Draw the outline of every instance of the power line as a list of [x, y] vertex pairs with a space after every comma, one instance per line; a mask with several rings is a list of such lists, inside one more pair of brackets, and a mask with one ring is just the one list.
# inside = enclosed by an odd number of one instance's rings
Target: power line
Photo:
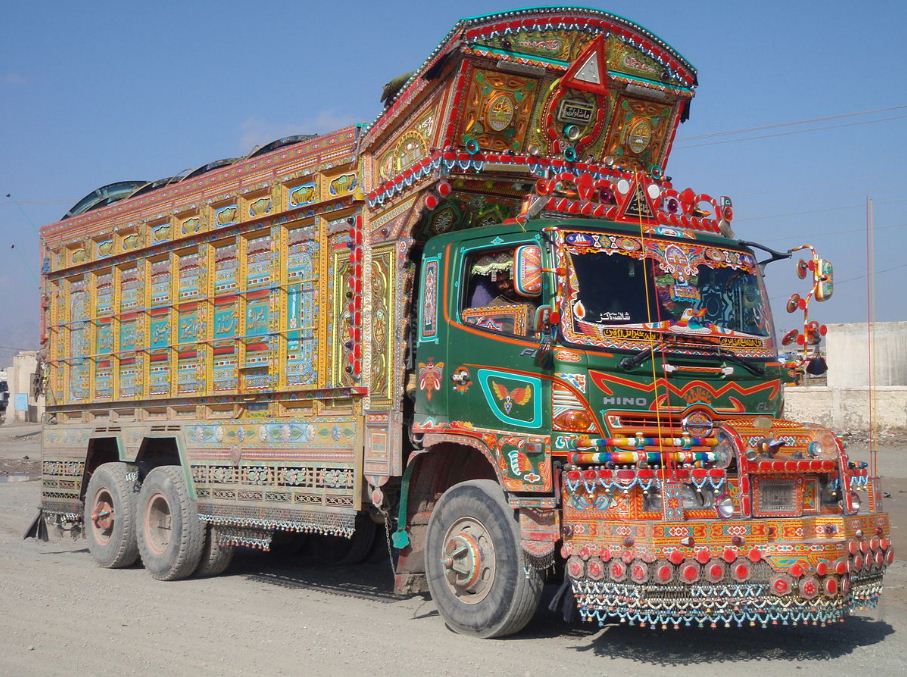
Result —
[[[865, 227], [853, 228], [825, 231], [812, 231], [792, 236], [781, 238], [774, 238], [763, 241], [769, 243], [796, 240], [803, 240], [804, 238], [825, 237], [823, 236], [855, 232], [865, 232]], [[907, 223], [875, 227], [875, 231], [897, 228], [903, 228], [907, 227]]]
[[61, 206], [70, 205], [73, 203], [68, 201], [44, 200], [18, 200], [14, 202], [20, 205], [40, 205]]
[[[834, 280], [834, 285], [838, 286], [841, 284], [852, 282], [867, 278], [868, 274], [864, 274], [839, 280], [837, 279]], [[907, 267], [907, 263], [905, 263], [883, 269], [876, 270], [874, 274], [876, 277], [880, 274], [889, 272], [906, 267]], [[787, 297], [783, 296], [773, 296], [768, 300], [777, 300]]]
[[[868, 274], [864, 274], [856, 276], [850, 278], [846, 278], [842, 280], [834, 280], [834, 284], [837, 285], [844, 283], [855, 281], [867, 278]], [[907, 263], [899, 264], [899, 265], [874, 271], [874, 275], [878, 275], [884, 273], [893, 271], [902, 268], [907, 267]]]
[[687, 137], [686, 141], [718, 137], [723, 136], [728, 136], [765, 130], [827, 121], [880, 113], [907, 109], [907, 105], [900, 105], [892, 107], [875, 109], [870, 109], [811, 118], [777, 123], [773, 123], [747, 128], [742, 128], [731, 130], [720, 131]]
[[32, 220], [29, 216], [24, 210], [18, 201], [9, 193], [4, 196], [8, 199], [15, 205], [22, 215], [33, 227], [37, 228], [36, 224]]
[[734, 225], [741, 222], [770, 220], [784, 217], [840, 211], [845, 209], [849, 209], [863, 207], [863, 205], [844, 205], [819, 209], [807, 210], [775, 214], [747, 217], [735, 218]]
[[675, 147], [684, 148], [696, 148], [717, 145], [721, 145], [755, 140], [759, 140], [813, 132], [823, 131], [840, 128], [873, 124], [884, 122], [893, 121], [907, 118], [907, 114], [874, 120], [833, 125], [810, 129], [800, 130], [755, 136], [738, 139], [731, 139], [698, 144], [689, 145], [684, 143], [679, 144], [675, 144]]
[[[735, 224], [742, 222], [767, 220], [790, 216], [796, 216], [821, 213], [834, 212], [848, 209], [865, 208], [865, 204], [861, 204], [842, 205], [810, 210], [806, 210], [776, 214], [760, 215], [745, 217], [736, 217], [734, 221]], [[876, 204], [894, 204], [907, 202], [907, 199], [896, 199], [876, 202]]]

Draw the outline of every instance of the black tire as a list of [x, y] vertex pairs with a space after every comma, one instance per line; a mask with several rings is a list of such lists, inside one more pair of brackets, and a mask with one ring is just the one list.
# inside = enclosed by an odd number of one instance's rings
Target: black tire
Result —
[[323, 535], [313, 536], [308, 539], [307, 547], [319, 564], [332, 565], [351, 565], [360, 563], [366, 559], [374, 544], [377, 528], [375, 524], [366, 513], [359, 513], [356, 518], [354, 533], [348, 538], [341, 536]]
[[274, 556], [281, 558], [285, 557], [288, 558], [297, 557], [304, 553], [307, 546], [312, 536], [308, 534], [296, 532], [290, 532], [278, 530], [273, 533], [269, 552]]
[[199, 563], [205, 543], [205, 529], [197, 515], [196, 506], [189, 496], [181, 466], [161, 466], [152, 470], [145, 478], [138, 499], [139, 525], [137, 529], [137, 541], [143, 564], [154, 579], [161, 580], [176, 580], [188, 577], [194, 572]]
[[222, 574], [229, 566], [232, 561], [234, 553], [234, 547], [220, 542], [217, 526], [208, 526], [205, 530], [205, 541], [200, 560], [193, 574], [196, 577], [213, 577]]
[[[442, 617], [448, 626], [459, 633], [485, 638], [500, 637], [519, 632], [532, 619], [541, 597], [544, 583], [538, 571], [524, 565], [520, 544], [518, 520], [498, 484], [490, 480], [473, 480], [454, 485], [443, 494], [436, 505], [429, 520], [425, 558], [425, 565], [428, 587]], [[480, 563], [468, 569], [479, 576], [474, 586], [458, 587], [457, 572], [449, 566], [457, 553], [463, 553], [462, 544], [472, 538], [480, 546], [469, 551], [480, 555], [467, 561]], [[470, 577], [460, 572], [469, 581]]]
[[101, 465], [93, 472], [86, 491], [84, 505], [84, 529], [90, 553], [97, 564], [105, 568], [121, 568], [131, 566], [137, 561], [139, 554], [136, 538], [136, 494], [134, 490], [134, 482], [127, 479], [128, 467], [123, 463], [114, 462]]

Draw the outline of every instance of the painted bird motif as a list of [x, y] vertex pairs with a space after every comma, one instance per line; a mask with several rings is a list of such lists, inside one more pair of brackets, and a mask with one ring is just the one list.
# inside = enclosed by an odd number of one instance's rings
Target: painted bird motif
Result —
[[430, 357], [428, 363], [419, 363], [419, 384], [420, 390], [425, 391], [427, 400], [430, 401], [434, 392], [441, 389], [444, 362], [438, 362], [436, 365]]
[[497, 399], [503, 402], [503, 406], [506, 413], [510, 413], [514, 404], [522, 406], [529, 403], [532, 397], [532, 387], [528, 385], [522, 386], [509, 390], [503, 385], [497, 382], [491, 382], [492, 389]]

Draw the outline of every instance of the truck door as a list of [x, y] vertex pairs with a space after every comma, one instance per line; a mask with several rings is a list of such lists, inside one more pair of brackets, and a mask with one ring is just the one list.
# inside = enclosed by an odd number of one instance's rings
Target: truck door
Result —
[[[427, 251], [423, 264], [422, 287], [423, 297], [417, 363], [417, 421], [443, 429], [446, 434], [469, 436], [485, 445], [494, 457], [504, 479], [505, 488], [512, 491], [550, 491], [550, 373], [536, 365], [535, 356], [540, 340], [535, 328], [537, 308], [546, 301], [542, 273], [541, 248], [534, 233], [519, 233], [510, 235], [472, 239], [446, 244], [434, 260]], [[439, 308], [438, 343], [428, 343], [425, 332], [434, 276], [437, 269]]]

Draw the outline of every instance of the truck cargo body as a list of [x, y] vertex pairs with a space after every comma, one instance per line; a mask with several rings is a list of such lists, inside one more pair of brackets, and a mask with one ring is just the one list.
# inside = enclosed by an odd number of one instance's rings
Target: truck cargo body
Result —
[[[150, 224], [89, 241], [96, 251], [86, 254], [83, 239], [77, 248], [62, 248], [47, 277], [48, 319], [48, 409], [56, 425], [45, 434], [45, 509], [79, 515], [83, 481], [97, 465], [114, 460], [136, 462], [166, 454], [184, 467], [202, 518], [212, 523], [269, 529], [281, 528], [349, 535], [361, 500], [362, 401], [346, 368], [342, 345], [350, 329], [346, 305], [350, 262], [349, 240], [357, 210], [351, 203], [350, 151], [357, 132], [351, 128], [330, 139], [340, 166], [324, 162], [316, 140], [307, 164], [329, 164], [325, 173], [306, 171], [306, 180], [287, 178], [276, 186], [249, 190], [210, 207], [204, 195], [189, 197], [203, 203], [177, 215], [163, 214]], [[158, 196], [151, 209], [167, 209]], [[255, 185], [255, 174], [238, 179]], [[334, 148], [344, 142], [345, 156]]]

